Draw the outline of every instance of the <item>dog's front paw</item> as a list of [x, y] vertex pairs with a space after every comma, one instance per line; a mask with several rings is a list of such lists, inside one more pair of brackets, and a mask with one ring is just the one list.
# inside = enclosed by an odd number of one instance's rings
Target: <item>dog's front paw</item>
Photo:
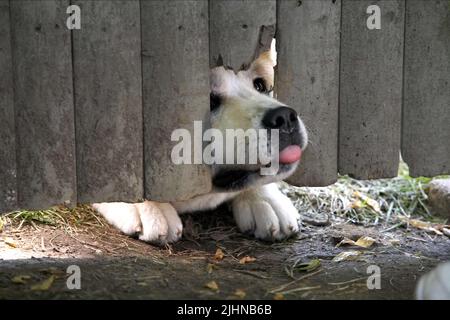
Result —
[[256, 238], [270, 241], [281, 240], [298, 233], [300, 216], [297, 210], [293, 205], [289, 198], [280, 192], [276, 184], [270, 184], [244, 192], [237, 196], [232, 203], [232, 208], [235, 219], [240, 231], [254, 234]]
[[170, 203], [161, 203], [150, 201], [144, 201], [146, 202], [133, 204], [127, 203], [103, 203], [93, 204], [93, 208], [105, 217], [108, 222], [124, 233], [131, 236], [137, 236], [140, 240], [161, 245], [174, 242], [180, 239], [182, 234], [182, 223], [177, 213]]

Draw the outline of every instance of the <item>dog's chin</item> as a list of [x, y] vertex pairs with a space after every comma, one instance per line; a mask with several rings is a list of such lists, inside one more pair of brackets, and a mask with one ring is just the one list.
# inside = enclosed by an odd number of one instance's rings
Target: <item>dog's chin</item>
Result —
[[[222, 192], [232, 192], [239, 191], [244, 189], [266, 184], [281, 181], [287, 178], [294, 173], [300, 161], [287, 164], [279, 164], [276, 174], [266, 175], [262, 174], [262, 168], [256, 169], [234, 168], [222, 168], [213, 176], [213, 184], [215, 191]], [[268, 164], [266, 168], [271, 167]]]

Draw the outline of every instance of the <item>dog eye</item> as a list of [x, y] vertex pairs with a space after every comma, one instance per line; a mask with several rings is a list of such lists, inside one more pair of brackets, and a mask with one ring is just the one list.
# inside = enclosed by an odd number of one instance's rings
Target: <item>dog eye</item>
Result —
[[257, 78], [253, 80], [253, 84], [255, 89], [259, 92], [263, 93], [267, 93], [268, 91], [263, 78]]
[[221, 104], [222, 100], [220, 96], [216, 94], [212, 93], [210, 93], [210, 111], [213, 111], [219, 108]]

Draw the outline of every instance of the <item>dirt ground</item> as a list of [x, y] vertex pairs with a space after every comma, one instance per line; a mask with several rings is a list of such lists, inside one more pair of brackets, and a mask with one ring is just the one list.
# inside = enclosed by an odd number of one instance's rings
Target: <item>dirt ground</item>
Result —
[[[413, 299], [416, 280], [441, 261], [450, 260], [450, 238], [415, 229], [400, 227], [385, 231], [382, 227], [370, 228], [334, 221], [329, 224], [309, 220], [302, 222], [302, 231], [298, 238], [275, 244], [260, 242], [238, 232], [228, 211], [223, 207], [216, 211], [183, 216], [185, 228], [183, 241], [162, 249], [128, 237], [108, 226], [95, 225], [71, 230], [67, 228], [36, 224], [13, 225], [5, 225], [0, 235], [0, 299], [254, 299]], [[69, 276], [66, 272], [69, 265], [79, 265], [81, 273], [81, 289], [68, 289], [66, 282]], [[368, 269], [372, 264], [380, 267], [381, 289], [367, 289]], [[368, 235], [377, 241], [367, 249], [347, 244], [336, 246], [344, 237], [355, 240]], [[332, 261], [338, 254], [347, 251], [357, 251], [356, 260]], [[300, 263], [308, 263], [312, 270], [303, 272], [299, 267]], [[248, 256], [246, 263], [241, 259]]]

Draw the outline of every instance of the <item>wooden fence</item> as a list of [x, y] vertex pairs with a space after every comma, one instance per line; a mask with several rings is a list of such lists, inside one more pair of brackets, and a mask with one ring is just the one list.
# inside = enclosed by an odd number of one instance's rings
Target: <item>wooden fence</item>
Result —
[[[338, 172], [362, 179], [393, 177], [397, 172], [400, 149], [414, 177], [450, 173], [450, 2], [446, 0], [227, 0], [140, 1], [44, 0], [0, 0], [0, 212], [21, 208], [42, 208], [61, 203], [70, 204], [99, 201], [138, 201], [144, 198], [159, 200], [183, 199], [209, 191], [211, 187], [209, 167], [202, 165], [175, 165], [169, 160], [172, 143], [169, 136], [174, 128], [191, 128], [194, 120], [207, 120], [209, 115], [209, 70], [221, 55], [225, 64], [238, 68], [269, 47], [272, 36], [276, 33], [278, 60], [276, 76], [276, 93], [279, 99], [297, 110], [307, 124], [311, 141], [299, 170], [288, 182], [298, 185], [319, 186], [334, 183]], [[72, 4], [81, 7], [81, 30], [70, 30], [66, 27], [67, 7]], [[381, 29], [367, 29], [368, 5], [378, 5], [381, 10]]]

